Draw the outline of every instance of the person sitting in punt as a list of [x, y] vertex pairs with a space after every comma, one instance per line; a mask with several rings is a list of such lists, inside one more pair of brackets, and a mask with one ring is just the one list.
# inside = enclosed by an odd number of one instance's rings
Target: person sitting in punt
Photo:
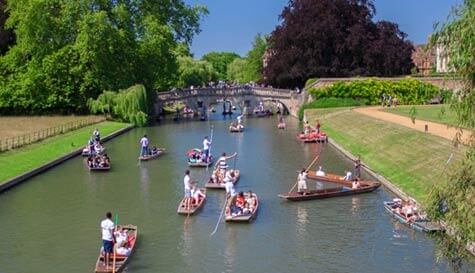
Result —
[[316, 173], [317, 176], [325, 176], [325, 172], [322, 170], [322, 166], [319, 166], [319, 167]]
[[343, 179], [343, 180], [347, 181], [351, 181], [352, 179], [352, 175], [351, 171], [347, 170], [346, 172], [345, 170], [345, 175]]
[[298, 177], [298, 181], [297, 192], [303, 195], [306, 195], [307, 187], [306, 179], [307, 177], [307, 173], [306, 169], [302, 169], [299, 174]]
[[356, 179], [352, 181], [352, 189], [359, 189], [361, 186], [360, 182], [358, 182], [360, 181]]
[[202, 198], [206, 198], [206, 196], [197, 185], [195, 182], [192, 185], [192, 189], [191, 191], [193, 200], [192, 203], [196, 205], [199, 204], [199, 203]]
[[253, 212], [257, 204], [256, 199], [251, 190], [247, 194], [246, 200], [246, 204], [247, 204], [250, 211], [251, 212]]
[[159, 150], [158, 149], [156, 146], [153, 146], [152, 150], [151, 148], [151, 155], [153, 155], [157, 154]]
[[116, 244], [120, 246], [127, 243], [128, 241], [128, 235], [127, 230], [121, 227], [115, 232], [114, 233], [116, 241]]
[[101, 146], [100, 142], [96, 142], [96, 144], [94, 146], [94, 152], [97, 154], [101, 153], [103, 148], [102, 149], [102, 144]]
[[418, 217], [417, 214], [415, 206], [412, 202], [409, 201], [406, 205], [403, 206], [401, 210], [401, 214], [405, 216], [407, 221], [410, 222], [417, 220]]
[[87, 163], [88, 167], [92, 168], [94, 165], [93, 161], [93, 157], [91, 156], [90, 155], [87, 159]]
[[246, 202], [243, 192], [239, 192], [239, 194], [237, 195], [235, 203], [237, 207], [238, 207], [242, 210], [244, 209]]
[[94, 150], [94, 141], [91, 137], [91, 139], [89, 139], [88, 143], [86, 148], [87, 148], [90, 154], [92, 154]]

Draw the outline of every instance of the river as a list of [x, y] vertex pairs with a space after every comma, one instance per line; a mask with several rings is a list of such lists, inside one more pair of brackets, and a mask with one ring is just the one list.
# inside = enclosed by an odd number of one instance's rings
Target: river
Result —
[[[287, 130], [276, 130], [277, 118], [246, 119], [243, 123], [247, 126], [244, 133], [230, 134], [227, 129], [230, 120], [215, 114], [210, 121], [168, 122], [152, 127], [135, 129], [107, 143], [107, 152], [113, 163], [109, 173], [91, 173], [85, 169], [81, 157], [76, 157], [43, 174], [37, 176], [0, 196], [0, 222], [2, 226], [0, 245], [0, 273], [53, 273], [57, 272], [80, 273], [93, 272], [101, 241], [99, 223], [108, 210], [118, 214], [120, 224], [132, 223], [139, 226], [139, 239], [137, 248], [126, 270], [131, 273], [165, 272], [169, 273], [198, 272], [272, 272], [276, 273], [299, 272], [377, 273], [382, 272], [475, 272], [475, 263], [465, 260], [461, 268], [456, 268], [443, 256], [433, 237], [412, 230], [394, 221], [384, 210], [382, 202], [393, 197], [382, 187], [375, 192], [349, 197], [293, 203], [278, 198], [277, 194], [288, 191], [295, 182], [297, 171], [310, 163], [319, 148], [318, 144], [301, 144], [295, 138], [299, 124], [295, 119], [287, 118]], [[204, 209], [197, 215], [187, 218], [176, 214], [177, 205], [183, 194], [182, 183], [183, 174], [187, 167], [185, 153], [189, 148], [201, 146], [202, 138], [210, 133], [210, 126], [214, 125], [212, 152], [215, 156], [224, 151], [238, 153], [237, 162], [229, 162], [232, 167], [235, 163], [242, 175], [236, 189], [244, 191], [251, 189], [259, 195], [261, 203], [257, 219], [252, 224], [233, 224], [220, 222], [216, 234], [209, 236], [216, 224], [224, 202], [224, 192], [210, 190]], [[341, 173], [352, 164], [331, 146], [325, 145], [319, 163], [328, 172]], [[152, 143], [166, 148], [168, 152], [157, 160], [141, 163], [137, 161], [139, 150], [138, 140], [146, 132]], [[208, 175], [205, 169], [192, 169], [192, 177], [203, 185]]]

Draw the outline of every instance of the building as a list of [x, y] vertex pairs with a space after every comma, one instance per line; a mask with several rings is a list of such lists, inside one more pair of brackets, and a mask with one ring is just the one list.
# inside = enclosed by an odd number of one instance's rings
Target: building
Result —
[[415, 49], [412, 54], [412, 60], [417, 70], [417, 74], [425, 76], [429, 76], [434, 69], [435, 71], [436, 61], [436, 56], [435, 52], [433, 48], [428, 48], [427, 45], [417, 45], [413, 47], [415, 48]]
[[436, 72], [439, 73], [445, 73], [452, 72], [455, 70], [450, 68], [449, 69], [449, 65], [450, 59], [445, 49], [442, 45], [438, 45], [436, 48]]

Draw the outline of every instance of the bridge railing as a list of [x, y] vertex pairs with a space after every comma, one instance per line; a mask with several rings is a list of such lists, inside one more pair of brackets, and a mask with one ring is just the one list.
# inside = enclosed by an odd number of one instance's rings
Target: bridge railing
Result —
[[158, 93], [158, 98], [161, 100], [177, 100], [195, 96], [225, 96], [246, 95], [250, 95], [269, 96], [290, 97], [294, 93], [292, 90], [271, 88], [263, 87], [257, 87], [239, 86], [241, 87], [221, 88], [210, 88], [188, 89], [181, 89]]

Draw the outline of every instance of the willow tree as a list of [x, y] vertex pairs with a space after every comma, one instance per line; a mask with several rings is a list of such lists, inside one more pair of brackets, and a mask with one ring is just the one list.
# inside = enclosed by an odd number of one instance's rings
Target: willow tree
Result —
[[16, 0], [7, 2], [9, 16], [6, 26], [16, 32], [16, 43], [0, 60], [0, 113], [87, 112], [86, 101], [90, 98], [95, 98], [105, 90], [121, 90], [138, 83], [144, 84], [147, 90], [166, 89], [173, 83], [171, 80], [178, 69], [174, 51], [178, 44], [189, 44], [194, 36], [199, 30], [199, 19], [207, 10], [200, 6], [192, 7], [179, 0], [174, 1], [164, 0], [117, 1], [111, 0], [80, 0], [76, 1], [58, 0]]
[[[475, 32], [475, 0], [465, 0], [460, 6], [456, 8], [448, 22], [440, 26], [437, 33], [432, 38], [433, 45], [441, 47], [450, 59], [450, 65], [464, 80], [463, 88], [457, 92], [449, 107], [456, 113], [459, 127], [464, 127], [475, 131]], [[458, 239], [464, 244], [468, 242], [475, 242], [475, 134], [472, 134], [468, 144], [468, 150], [463, 161], [454, 167], [445, 182], [437, 184], [430, 197], [431, 205], [431, 213], [433, 217], [445, 220], [454, 230]]]

